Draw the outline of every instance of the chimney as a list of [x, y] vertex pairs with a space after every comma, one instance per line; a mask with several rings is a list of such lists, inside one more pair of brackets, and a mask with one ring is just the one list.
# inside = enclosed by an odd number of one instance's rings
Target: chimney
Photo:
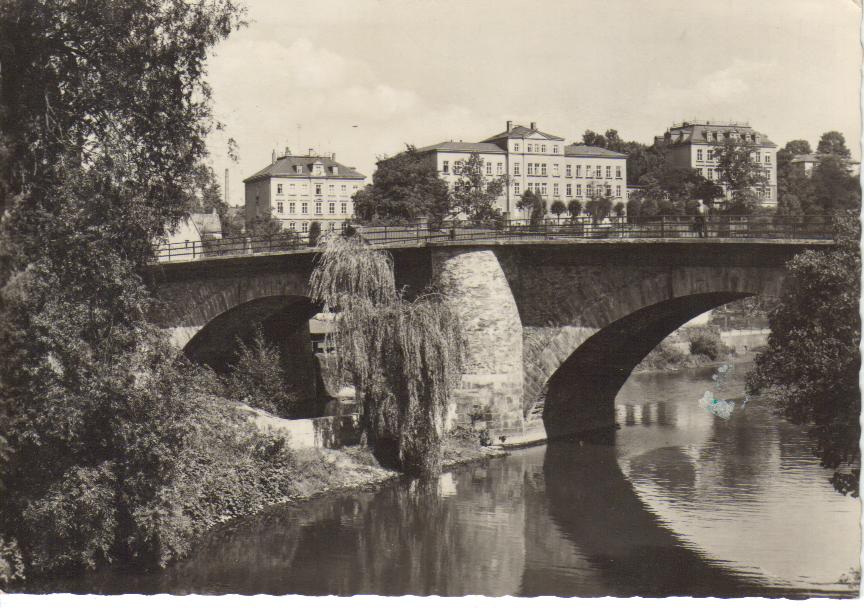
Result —
[[287, 146], [286, 145], [284, 154], [287, 158], [287, 156], [290, 156], [291, 152], [290, 153], [290, 148]]
[[506, 123], [506, 130], [508, 133], [512, 130], [513, 126], [513, 122], [512, 120], [508, 120]]
[[229, 205], [229, 169], [227, 168], [225, 169], [224, 186], [224, 195], [223, 197], [226, 205]]
[[308, 156], [310, 156], [310, 157], [314, 155], [314, 152], [313, 148], [309, 148], [308, 151]]
[[531, 122], [530, 125], [531, 130], [536, 130], [537, 128], [537, 123], [535, 122]]
[[271, 155], [271, 164], [275, 164], [276, 160], [276, 154], [275, 149], [273, 149]]
[[335, 162], [336, 158], [335, 152], [333, 153], [331, 153], [331, 160]]

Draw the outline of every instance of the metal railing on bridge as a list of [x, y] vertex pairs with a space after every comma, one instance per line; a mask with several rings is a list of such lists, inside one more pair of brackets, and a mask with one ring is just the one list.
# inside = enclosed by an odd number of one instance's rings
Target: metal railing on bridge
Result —
[[[567, 240], [578, 241], [625, 239], [657, 240], [676, 239], [703, 239], [759, 240], [770, 239], [805, 240], [830, 240], [834, 238], [834, 223], [832, 216], [714, 216], [701, 220], [693, 216], [654, 216], [633, 218], [609, 218], [609, 222], [595, 222], [589, 217], [550, 219], [532, 223], [528, 220], [503, 220], [481, 223], [454, 220], [437, 225], [425, 223], [385, 226], [350, 225], [342, 228], [341, 233], [355, 234], [372, 246], [403, 246], [475, 241]], [[326, 230], [319, 235], [288, 230], [272, 235], [255, 235], [160, 244], [155, 251], [157, 262], [184, 261], [227, 256], [242, 256], [292, 251], [316, 248], [318, 239], [330, 234]]]

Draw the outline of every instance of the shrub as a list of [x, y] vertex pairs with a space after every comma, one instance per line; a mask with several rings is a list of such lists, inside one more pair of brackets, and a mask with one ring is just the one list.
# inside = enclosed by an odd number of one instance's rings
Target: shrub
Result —
[[286, 379], [286, 370], [279, 347], [267, 343], [260, 325], [256, 327], [251, 346], [238, 339], [237, 345], [239, 356], [237, 362], [229, 366], [229, 373], [225, 381], [227, 395], [235, 399], [243, 401], [252, 406], [283, 417], [290, 417], [294, 408], [291, 398], [291, 391]]
[[317, 245], [319, 238], [321, 234], [321, 227], [320, 222], [316, 221], [312, 221], [310, 225], [308, 235], [308, 239], [309, 245], [313, 247]]
[[689, 331], [690, 353], [693, 355], [703, 356], [713, 361], [717, 360], [721, 356], [727, 354], [730, 350], [722, 341], [717, 330], [712, 328], [694, 328]]

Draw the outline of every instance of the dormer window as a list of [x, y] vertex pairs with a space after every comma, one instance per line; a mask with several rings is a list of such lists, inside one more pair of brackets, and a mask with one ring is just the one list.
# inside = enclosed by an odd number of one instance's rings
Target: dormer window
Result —
[[319, 161], [318, 161], [313, 164], [313, 174], [317, 176], [318, 175], [322, 175], [323, 173], [323, 164]]
[[338, 175], [338, 167], [336, 166], [332, 166], [331, 169], [331, 173], [334, 175]]
[[303, 166], [301, 165], [295, 165], [295, 172], [299, 174], [302, 174], [303, 172]]

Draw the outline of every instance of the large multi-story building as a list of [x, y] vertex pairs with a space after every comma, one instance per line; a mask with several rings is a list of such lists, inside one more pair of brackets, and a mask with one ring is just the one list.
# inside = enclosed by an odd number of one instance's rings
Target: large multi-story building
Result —
[[709, 180], [716, 182], [723, 187], [725, 194], [729, 196], [728, 188], [723, 184], [714, 155], [714, 150], [728, 140], [740, 141], [751, 146], [754, 160], [761, 165], [768, 183], [757, 191], [765, 206], [776, 206], [777, 199], [776, 145], [765, 135], [754, 130], [748, 123], [707, 121], [689, 121], [673, 125], [663, 136], [655, 137], [655, 144], [664, 144], [667, 148], [672, 166], [680, 168], [693, 168]]
[[325, 156], [315, 155], [310, 148], [308, 155], [302, 156], [292, 155], [287, 147], [284, 155], [277, 157], [274, 151], [271, 164], [245, 180], [245, 216], [246, 226], [250, 226], [256, 218], [269, 217], [280, 221], [284, 228], [306, 233], [313, 221], [318, 221], [323, 231], [341, 229], [354, 215], [352, 195], [363, 186], [365, 177], [354, 169], [336, 162], [335, 155]]
[[603, 196], [618, 202], [626, 201], [626, 155], [598, 147], [579, 145], [566, 145], [561, 137], [540, 131], [533, 121], [528, 128], [508, 121], [505, 131], [479, 142], [447, 141], [418, 149], [432, 159], [441, 177], [452, 186], [459, 178], [459, 167], [474, 153], [478, 154], [483, 164], [484, 174], [489, 178], [508, 177], [508, 186], [496, 203], [498, 208], [512, 218], [527, 218], [527, 211], [518, 211], [516, 204], [523, 192], [530, 189], [547, 199], [547, 209], [555, 199], [565, 202], [575, 198], [586, 201], [596, 196]]

